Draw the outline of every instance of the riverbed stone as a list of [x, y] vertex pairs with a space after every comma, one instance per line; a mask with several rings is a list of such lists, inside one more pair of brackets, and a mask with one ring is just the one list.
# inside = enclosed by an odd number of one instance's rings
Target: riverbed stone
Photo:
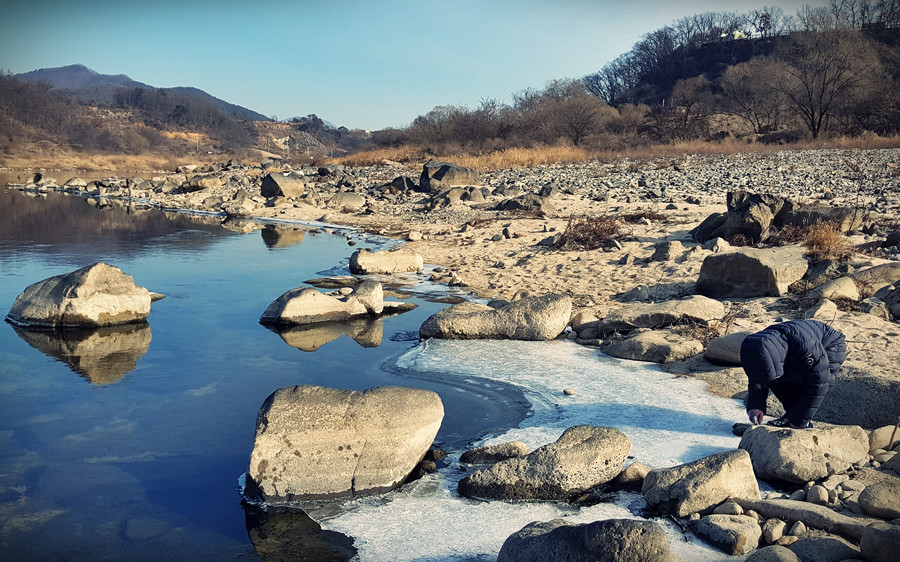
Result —
[[724, 305], [719, 301], [698, 295], [694, 295], [680, 300], [672, 300], [659, 303], [632, 303], [612, 311], [597, 325], [598, 331], [603, 332], [638, 329], [639, 328], [659, 328], [678, 323], [690, 322], [704, 324], [720, 319], [725, 315]]
[[751, 554], [746, 558], [745, 562], [800, 562], [799, 558], [787, 547], [779, 545], [772, 545], [757, 550]]
[[515, 501], [552, 500], [564, 500], [611, 480], [620, 472], [631, 447], [629, 439], [620, 431], [614, 428], [582, 425], [568, 428], [556, 442], [545, 445], [526, 456], [504, 460], [463, 478], [459, 483], [458, 488], [461, 495], [477, 499]]
[[801, 562], [839, 562], [849, 560], [860, 560], [860, 550], [855, 546], [845, 540], [835, 536], [813, 536], [800, 538], [788, 548], [797, 555]]
[[760, 494], [756, 479], [753, 473], [749, 454], [741, 450], [730, 450], [708, 456], [693, 462], [668, 468], [654, 469], [646, 475], [642, 488], [642, 494], [649, 505], [658, 511], [673, 514], [679, 517], [685, 517], [691, 514], [708, 512], [723, 501], [732, 498], [760, 499]]
[[270, 505], [288, 504], [297, 501], [337, 498], [348, 498], [385, 492], [400, 486], [432, 445], [444, 415], [442, 402], [436, 393], [420, 389], [400, 387], [378, 387], [363, 391], [352, 391], [307, 385], [280, 388], [266, 399], [257, 415], [256, 434], [247, 475], [247, 495]]
[[669, 363], [682, 360], [703, 353], [703, 344], [699, 341], [668, 330], [640, 330], [627, 338], [603, 348], [603, 352], [611, 356], [619, 358], [660, 363]]
[[609, 561], [624, 562], [674, 562], [679, 559], [670, 552], [666, 535], [661, 526], [654, 522], [629, 519], [609, 519], [583, 524], [573, 524], [562, 518], [545, 522], [533, 522], [508, 537], [502, 546], [496, 562], [543, 562], [547, 561], [574, 562]]
[[260, 194], [264, 197], [268, 198], [277, 197], [285, 197], [291, 199], [299, 199], [305, 193], [306, 187], [306, 183], [304, 179], [295, 175], [276, 172], [268, 174], [263, 178], [260, 188]]
[[473, 169], [464, 167], [453, 163], [439, 161], [433, 159], [424, 164], [419, 183], [421, 191], [426, 192], [436, 192], [443, 188], [454, 186], [460, 186], [477, 185], [480, 183], [478, 173]]
[[370, 313], [365, 305], [358, 299], [350, 296], [344, 297], [339, 295], [323, 293], [314, 288], [308, 287], [302, 287], [293, 289], [284, 293], [269, 305], [260, 318], [260, 322], [264, 324], [287, 325], [298, 325], [340, 321], [366, 316]]
[[420, 328], [420, 338], [469, 339], [505, 339], [537, 341], [554, 339], [561, 334], [568, 324], [571, 316], [572, 302], [570, 296], [550, 294], [538, 297], [527, 297], [496, 308], [476, 303], [462, 303], [445, 308], [428, 318]]
[[763, 479], [802, 483], [823, 479], [835, 474], [845, 474], [853, 464], [865, 462], [868, 457], [868, 435], [860, 426], [837, 426], [818, 424], [814, 428], [804, 429], [779, 428], [762, 425], [752, 427], [743, 434], [739, 448], [749, 452], [756, 475]]
[[743, 248], [730, 252], [710, 255], [705, 258], [696, 285], [696, 290], [699, 294], [714, 298], [746, 298], [768, 296], [785, 296], [789, 285], [802, 278], [808, 267], [804, 248], [797, 245], [763, 249], [753, 248]]
[[879, 522], [868, 526], [863, 532], [860, 544], [860, 550], [864, 559], [870, 562], [895, 562], [900, 551], [900, 525], [883, 523]]
[[852, 278], [844, 276], [831, 280], [815, 288], [809, 292], [808, 297], [819, 299], [826, 298], [832, 300], [841, 299], [850, 300], [855, 302], [860, 299], [860, 293], [856, 283]]
[[712, 339], [707, 345], [704, 351], [704, 357], [711, 362], [720, 365], [726, 365], [737, 366], [741, 365], [740, 354], [740, 348], [743, 341], [750, 332], [742, 331], [729, 334]]
[[511, 458], [524, 457], [530, 453], [529, 447], [524, 443], [520, 441], [513, 441], [511, 442], [488, 446], [480, 447], [468, 450], [462, 453], [460, 457], [460, 462], [470, 464], [488, 464]]
[[15, 300], [7, 316], [7, 320], [16, 325], [25, 327], [84, 328], [125, 324], [145, 321], [150, 312], [151, 294], [146, 288], [136, 285], [133, 278], [116, 267], [102, 262], [97, 262], [69, 273], [51, 277], [28, 286]]
[[860, 494], [857, 500], [859, 504], [867, 514], [889, 520], [896, 519], [900, 519], [900, 478], [893, 481], [886, 481], [867, 486]]
[[693, 523], [692, 528], [697, 536], [729, 555], [742, 555], [750, 552], [758, 547], [761, 535], [761, 529], [756, 519], [748, 516], [742, 515], [712, 514], [703, 517]]
[[371, 252], [362, 248], [351, 255], [349, 267], [352, 273], [359, 274], [387, 274], [422, 271], [424, 267], [424, 261], [421, 255], [411, 251], [402, 249], [394, 250], [386, 250]]

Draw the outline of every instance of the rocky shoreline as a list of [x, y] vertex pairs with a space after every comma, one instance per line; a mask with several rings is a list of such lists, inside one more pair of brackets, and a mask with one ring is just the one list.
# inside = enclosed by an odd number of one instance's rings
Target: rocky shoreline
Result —
[[[898, 543], [899, 443], [890, 433], [900, 414], [900, 348], [896, 344], [900, 314], [900, 149], [880, 150], [813, 150], [689, 157], [642, 162], [588, 163], [482, 173], [435, 161], [416, 171], [393, 162], [370, 168], [321, 167], [293, 170], [276, 161], [253, 167], [236, 163], [179, 169], [177, 173], [148, 179], [116, 178], [88, 183], [75, 178], [60, 184], [41, 176], [18, 188], [34, 192], [57, 190], [80, 194], [105, 205], [117, 200], [211, 213], [233, 228], [247, 228], [246, 219], [311, 221], [352, 226], [360, 230], [405, 239], [401, 252], [436, 265], [432, 280], [462, 287], [492, 301], [486, 305], [460, 305], [465, 316], [422, 331], [423, 337], [517, 337], [516, 321], [494, 319], [531, 303], [529, 296], [562, 295], [571, 303], [560, 326], [521, 339], [565, 337], [617, 357], [658, 362], [669, 372], [703, 378], [715, 394], [740, 399], [747, 383], [736, 354], [743, 336], [778, 321], [809, 316], [829, 323], [846, 334], [851, 354], [818, 416], [816, 429], [803, 431], [736, 426], [743, 435], [739, 449], [677, 467], [643, 471], [634, 479], [652, 509], [683, 518], [696, 534], [730, 554], [748, 554], [758, 546], [791, 547], [793, 557], [761, 559], [807, 559], [802, 553], [849, 548], [840, 559], [886, 560]], [[552, 500], [590, 496], [599, 485], [625, 478], [621, 459], [602, 462], [602, 477], [588, 477], [581, 488], [530, 478], [538, 473], [559, 477], [567, 467], [542, 465], [542, 454], [559, 463], [559, 453], [539, 453], [522, 452], [475, 473], [459, 491], [467, 496], [512, 501], [545, 499], [541, 493], [553, 488]], [[827, 214], [846, 250], [841, 258], [812, 257], [794, 240], [766, 241], [792, 226], [813, 223]], [[519, 559], [552, 551], [557, 537], [572, 549], [572, 530], [549, 522], [544, 527], [519, 531], [513, 545], [500, 551], [502, 559]], [[753, 477], [791, 482], [791, 492], [761, 497]], [[489, 318], [495, 336], [469, 332], [472, 313]], [[601, 226], [609, 228], [592, 247], [569, 243]], [[606, 428], [582, 427], [583, 441], [606, 439]], [[618, 529], [619, 536], [655, 532], [647, 529]], [[529, 475], [527, 485], [503, 479], [520, 473]], [[656, 547], [652, 559], [671, 559], [668, 550]], [[573, 452], [579, 477], [590, 470]], [[705, 224], [718, 235], [702, 238]], [[521, 317], [541, 324], [531, 312]], [[768, 413], [781, 413], [773, 400]]]

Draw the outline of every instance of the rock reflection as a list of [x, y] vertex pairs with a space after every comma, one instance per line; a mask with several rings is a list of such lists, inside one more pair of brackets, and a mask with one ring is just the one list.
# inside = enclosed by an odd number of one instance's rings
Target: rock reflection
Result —
[[384, 338], [383, 318], [370, 319], [363, 318], [349, 321], [319, 323], [315, 324], [287, 327], [271, 327], [270, 329], [277, 332], [288, 345], [307, 352], [314, 352], [324, 345], [340, 337], [345, 335], [350, 337], [363, 347], [369, 348], [379, 346]]
[[240, 218], [228, 217], [220, 225], [227, 230], [241, 234], [249, 234], [264, 227], [261, 224], [253, 220]]
[[306, 231], [303, 227], [282, 226], [278, 225], [267, 224], [261, 231], [262, 239], [268, 248], [280, 248], [299, 244], [304, 240]]
[[325, 530], [303, 511], [281, 508], [270, 508], [266, 511], [249, 504], [244, 504], [246, 526], [249, 537], [258, 556], [266, 562], [325, 561], [336, 562], [350, 560], [358, 552], [353, 546], [353, 539], [341, 533]]
[[96, 329], [71, 329], [50, 331], [29, 330], [14, 326], [16, 332], [26, 343], [48, 355], [67, 364], [72, 370], [95, 384], [107, 384], [116, 382], [129, 372], [135, 369], [137, 361], [148, 351], [152, 337], [149, 324], [144, 322]]

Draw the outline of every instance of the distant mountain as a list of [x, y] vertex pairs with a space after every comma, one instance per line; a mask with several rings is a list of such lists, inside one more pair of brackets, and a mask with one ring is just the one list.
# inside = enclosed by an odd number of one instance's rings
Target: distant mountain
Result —
[[111, 104], [115, 102], [117, 94], [124, 88], [140, 88], [178, 92], [212, 103], [225, 113], [235, 115], [241, 119], [253, 121], [267, 121], [271, 119], [262, 114], [241, 106], [229, 103], [213, 96], [202, 90], [191, 87], [159, 88], [136, 81], [124, 74], [112, 75], [99, 73], [80, 64], [36, 70], [16, 75], [17, 77], [26, 80], [45, 83], [64, 94], [83, 102]]
[[213, 103], [221, 110], [227, 113], [236, 115], [243, 119], [254, 121], [270, 121], [271, 118], [257, 112], [241, 106], [227, 102], [213, 96], [202, 90], [192, 87], [182, 87], [165, 88], [165, 90], [179, 92], [185, 94], [194, 96]]

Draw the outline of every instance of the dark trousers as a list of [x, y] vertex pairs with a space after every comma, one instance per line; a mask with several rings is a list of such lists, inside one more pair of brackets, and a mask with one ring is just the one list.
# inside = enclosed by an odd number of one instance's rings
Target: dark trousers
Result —
[[784, 408], [785, 414], [789, 413], [794, 405], [802, 394], [805, 385], [799, 383], [784, 381], [780, 378], [775, 380], [770, 388], [777, 399], [780, 401]]

